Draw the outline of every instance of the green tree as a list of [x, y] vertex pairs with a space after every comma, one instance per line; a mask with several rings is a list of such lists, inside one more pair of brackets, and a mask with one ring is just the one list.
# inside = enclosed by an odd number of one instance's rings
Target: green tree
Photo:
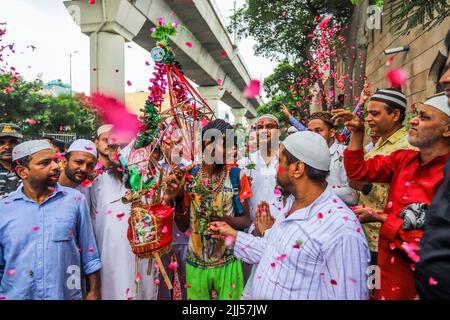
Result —
[[39, 91], [42, 87], [42, 80], [37, 79], [31, 82], [24, 81], [20, 78], [18, 78], [10, 74], [0, 74], [0, 88], [13, 88], [13, 91], [5, 92], [4, 90], [0, 91], [0, 122], [25, 120], [30, 115], [39, 113], [44, 106], [41, 102]]
[[352, 4], [350, 0], [296, 0], [284, 1], [280, 0], [276, 1], [270, 0], [248, 0], [244, 6], [238, 9], [231, 19], [231, 23], [229, 27], [230, 32], [235, 31], [239, 38], [251, 36], [256, 40], [255, 53], [266, 57], [270, 59], [281, 60], [286, 59], [292, 63], [297, 63], [302, 61], [308, 57], [311, 41], [308, 36], [312, 31], [315, 26], [316, 17], [320, 17], [326, 14], [334, 14], [335, 23], [342, 24], [351, 16], [352, 10]]
[[75, 133], [79, 136], [91, 136], [95, 129], [98, 123], [98, 117], [92, 109], [85, 107], [84, 96], [75, 96], [67, 95], [55, 96], [42, 94], [42, 81], [38, 79], [30, 82], [26, 81], [21, 78], [17, 78], [13, 83], [11, 81], [13, 76], [9, 74], [0, 74], [0, 87], [11, 87], [14, 89], [6, 93], [0, 90], [0, 122], [12, 122], [22, 127], [25, 135], [34, 136], [39, 136], [44, 132], [58, 132], [62, 123], [66, 128], [70, 126], [70, 132]]
[[410, 33], [414, 28], [419, 27], [417, 33], [424, 31], [428, 31], [440, 24], [450, 15], [450, 1], [446, 0], [429, 0], [425, 1], [421, 0], [391, 0], [391, 9], [389, 23], [391, 24], [391, 28], [396, 34], [405, 35]]
[[[285, 104], [296, 115], [305, 118], [309, 118], [309, 108], [304, 108], [304, 101], [303, 97], [307, 94], [299, 84], [299, 79], [307, 76], [302, 65], [298, 63], [290, 64], [287, 60], [283, 60], [274, 70], [273, 73], [264, 79], [264, 89], [267, 94], [272, 97], [274, 101], [272, 101], [266, 106], [270, 106], [269, 109], [278, 108], [281, 103]], [[257, 109], [266, 114], [268, 110], [265, 107]], [[280, 115], [282, 114], [277, 110], [270, 110], [276, 112]]]
[[[265, 89], [269, 88], [269, 95], [274, 94], [272, 86], [283, 101], [289, 94], [284, 94], [280, 92], [286, 90], [286, 86], [295, 85], [295, 81], [284, 83], [285, 79], [298, 77], [307, 74], [310, 79], [319, 85], [323, 110], [327, 108], [326, 102], [325, 85], [321, 79], [315, 74], [316, 70], [311, 70], [304, 62], [313, 60], [311, 53], [314, 42], [310, 35], [317, 26], [318, 20], [328, 14], [333, 14], [333, 24], [343, 25], [352, 15], [353, 6], [351, 0], [306, 0], [275, 1], [271, 0], [248, 0], [244, 6], [237, 10], [230, 20], [229, 31], [234, 31], [239, 38], [251, 36], [256, 40], [255, 53], [266, 57], [272, 60], [282, 61], [274, 73], [266, 79], [270, 84], [264, 84]], [[309, 92], [296, 90], [300, 98], [304, 98]], [[278, 84], [274, 86], [276, 80], [281, 80]], [[298, 74], [292, 77], [293, 71]], [[287, 74], [282, 75], [283, 71]]]

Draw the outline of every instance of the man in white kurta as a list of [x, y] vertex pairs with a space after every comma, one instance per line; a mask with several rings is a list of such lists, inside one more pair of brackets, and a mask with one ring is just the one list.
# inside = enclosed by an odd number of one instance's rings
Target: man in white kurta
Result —
[[[281, 211], [284, 206], [282, 193], [277, 189], [276, 175], [278, 164], [278, 155], [279, 121], [275, 116], [267, 114], [259, 117], [256, 124], [258, 150], [252, 153], [247, 157], [239, 160], [238, 164], [241, 169], [249, 178], [252, 190], [252, 196], [249, 200], [250, 218], [254, 221], [259, 204], [263, 201], [267, 202], [270, 207], [270, 212], [275, 216]], [[243, 299], [248, 298], [247, 294], [251, 289], [252, 280], [257, 265], [251, 265], [243, 263], [244, 272], [247, 282], [243, 294]], [[251, 234], [254, 229], [254, 224], [247, 230]]]
[[[120, 199], [126, 192], [125, 183], [119, 179], [120, 174], [115, 173], [111, 170], [117, 170], [119, 161], [112, 160], [117, 165], [98, 177], [93, 183], [91, 189], [91, 214], [94, 218], [94, 229], [101, 260], [104, 266], [101, 273], [102, 289], [102, 300], [156, 300], [158, 291], [158, 277], [155, 266], [151, 266], [151, 273], [147, 275], [148, 265], [148, 259], [138, 260], [137, 275], [135, 269], [135, 256], [131, 249], [127, 236], [128, 220], [130, 216], [131, 204], [123, 204]], [[138, 284], [138, 291], [135, 290], [136, 279]], [[110, 150], [118, 153], [121, 150]], [[113, 149], [118, 146], [112, 146]]]
[[278, 148], [279, 126], [278, 119], [271, 115], [264, 115], [258, 118], [257, 125], [257, 132], [258, 150], [250, 154], [249, 157], [243, 158], [238, 161], [238, 164], [241, 169], [249, 178], [252, 190], [252, 196], [249, 200], [250, 217], [253, 222], [258, 206], [262, 201], [266, 201], [270, 206], [271, 212], [280, 211], [283, 206], [282, 195], [275, 190], [277, 185], [275, 177], [278, 165]]

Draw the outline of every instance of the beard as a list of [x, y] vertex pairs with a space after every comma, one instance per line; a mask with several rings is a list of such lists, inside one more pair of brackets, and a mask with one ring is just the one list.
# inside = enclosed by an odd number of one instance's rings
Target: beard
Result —
[[101, 151], [97, 149], [99, 156], [101, 155], [102, 156], [107, 159], [109, 159], [109, 153], [101, 152]]
[[111, 161], [108, 169], [107, 170], [108, 173], [112, 175], [115, 179], [121, 182], [123, 182], [123, 178], [124, 176], [123, 171], [119, 171], [118, 168], [122, 169], [121, 164], [114, 161]]
[[57, 185], [60, 174], [60, 173], [56, 174], [53, 174], [48, 176], [44, 179], [41, 180], [30, 177], [30, 178], [29, 182], [33, 189], [41, 190], [50, 188], [54, 188]]
[[278, 188], [280, 189], [281, 194], [283, 197], [287, 197], [291, 195], [291, 193], [284, 188], [278, 184]]
[[[89, 178], [88, 175], [80, 171], [72, 172], [67, 166], [65, 169], [65, 173], [68, 179], [75, 183], [79, 184]], [[78, 177], [79, 176], [81, 177]]]
[[417, 136], [413, 137], [410, 135], [408, 135], [408, 141], [411, 145], [416, 147], [418, 148], [422, 148], [430, 146], [437, 140], [439, 139], [442, 134], [441, 132], [432, 133], [427, 136], [423, 137], [419, 137], [417, 134], [419, 133], [416, 130], [416, 135]]

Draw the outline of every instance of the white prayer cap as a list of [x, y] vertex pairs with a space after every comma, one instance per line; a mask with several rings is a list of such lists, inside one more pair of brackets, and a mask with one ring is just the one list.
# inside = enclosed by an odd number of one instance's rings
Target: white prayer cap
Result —
[[114, 126], [110, 124], [106, 124], [101, 126], [100, 126], [97, 131], [97, 137], [100, 137], [101, 134], [111, 131], [111, 130], [113, 127]]
[[446, 95], [445, 94], [442, 94], [431, 97], [422, 104], [431, 106], [441, 111], [447, 115], [448, 116], [450, 116], [450, 107], [448, 103], [448, 99]]
[[278, 118], [271, 114], [265, 114], [257, 118], [256, 124], [257, 123], [262, 119], [265, 118], [273, 119], [272, 120], [276, 122], [277, 126], [281, 125], [279, 123], [279, 122]]
[[46, 140], [30, 140], [32, 141], [27, 141], [20, 144], [15, 147], [14, 148], [12, 152], [12, 160], [13, 162], [27, 156], [30, 156], [40, 151], [48, 149], [53, 150], [54, 150], [51, 144]]
[[287, 131], [288, 134], [290, 134], [298, 132], [297, 128], [294, 126], [290, 126]]
[[297, 132], [290, 135], [282, 142], [287, 151], [292, 154], [295, 158], [316, 169], [324, 171], [329, 171], [330, 161], [330, 155], [328, 146], [325, 140], [322, 136], [316, 133], [308, 131], [303, 131], [301, 132]]
[[84, 139], [79, 139], [72, 142], [67, 152], [68, 153], [75, 151], [81, 152], [85, 152], [89, 153], [93, 155], [97, 158], [97, 149], [95, 145], [92, 141]]

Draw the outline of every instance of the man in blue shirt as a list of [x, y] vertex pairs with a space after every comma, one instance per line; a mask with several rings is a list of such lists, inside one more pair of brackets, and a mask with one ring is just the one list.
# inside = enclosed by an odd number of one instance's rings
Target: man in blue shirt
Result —
[[23, 182], [23, 186], [0, 202], [0, 299], [82, 299], [80, 276], [82, 272], [87, 275], [90, 290], [85, 297], [89, 300], [100, 299], [100, 286], [99, 271], [101, 266], [85, 197], [76, 190], [64, 187], [57, 183], [60, 173], [54, 152], [50, 144], [44, 140], [24, 142], [13, 149], [13, 168]]

